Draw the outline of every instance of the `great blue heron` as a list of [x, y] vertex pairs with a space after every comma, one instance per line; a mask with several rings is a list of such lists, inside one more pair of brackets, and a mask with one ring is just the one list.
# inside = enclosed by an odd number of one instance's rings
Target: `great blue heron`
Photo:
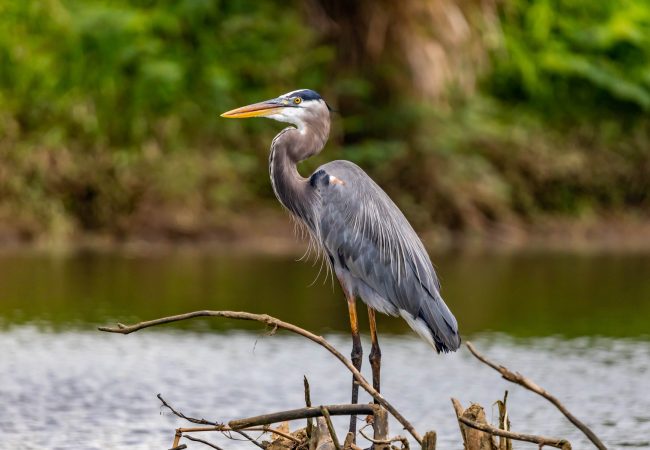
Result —
[[[353, 341], [351, 360], [357, 369], [361, 368], [362, 357], [355, 298], [359, 297], [367, 304], [372, 346], [369, 358], [372, 370], [374, 388], [379, 392], [381, 354], [376, 333], [375, 310], [393, 316], [400, 316], [439, 353], [458, 350], [460, 343], [457, 322], [440, 295], [440, 285], [429, 257], [421, 241], [405, 217], [387, 195], [361, 168], [349, 161], [339, 160], [322, 165], [308, 178], [302, 177], [296, 168], [298, 163], [320, 152], [327, 141], [330, 129], [330, 112], [328, 106], [318, 93], [306, 88], [287, 93], [276, 98], [235, 109], [221, 115], [227, 118], [265, 117], [295, 125], [284, 129], [271, 142], [269, 169], [272, 186], [279, 201], [308, 231], [313, 241], [326, 257], [340, 283], [347, 301]], [[358, 386], [353, 379], [352, 404], [358, 401]], [[351, 417], [350, 431], [356, 432], [356, 418]]]

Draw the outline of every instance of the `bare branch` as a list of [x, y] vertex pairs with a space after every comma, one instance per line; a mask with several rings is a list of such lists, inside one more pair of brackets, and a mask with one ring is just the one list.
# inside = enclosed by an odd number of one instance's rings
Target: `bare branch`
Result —
[[243, 437], [258, 447], [262, 449], [265, 449], [266, 447], [258, 442], [257, 440], [253, 438], [242, 430], [232, 430]]
[[192, 441], [194, 441], [202, 443], [208, 446], [217, 450], [224, 450], [220, 447], [219, 447], [216, 445], [204, 440], [188, 435], [184, 435], [183, 437]]
[[337, 436], [328, 411], [327, 407], [323, 406], [320, 406], [320, 409], [325, 420], [334, 446], [336, 450], [341, 450], [341, 446]]
[[348, 432], [345, 437], [343, 446], [343, 450], [349, 450], [353, 448], [353, 446], [357, 448], [360, 448], [355, 445], [354, 444], [354, 433], [350, 432]]
[[301, 443], [302, 441], [294, 436], [278, 429], [273, 429], [269, 426], [267, 425], [262, 427], [256, 428], [258, 427], [247, 428], [247, 430], [259, 430], [264, 431], [268, 433], [272, 433], [297, 443]]
[[[205, 427], [181, 428], [177, 429], [174, 444], [177, 445], [182, 433], [187, 432], [212, 431], [227, 432], [234, 431], [255, 445], [262, 449], [266, 448], [256, 440], [240, 429], [235, 430], [230, 427], [218, 422], [213, 422], [203, 419], [199, 419], [187, 416], [181, 412], [176, 410], [162, 398], [161, 394], [156, 395], [162, 403], [164, 407], [168, 408], [173, 414], [192, 423], [207, 425], [210, 426]], [[268, 431], [263, 428], [256, 430], [253, 427], [252, 431]], [[276, 434], [280, 434], [269, 428], [268, 432], [273, 432]]]
[[[297, 409], [261, 415], [248, 418], [232, 420], [227, 424], [233, 429], [240, 429], [260, 425], [264, 425], [291, 420], [318, 417], [323, 416], [321, 407], [306, 407]], [[331, 415], [374, 414], [375, 410], [374, 406], [370, 404], [346, 404], [342, 405], [330, 405], [324, 406]]]
[[392, 438], [383, 440], [375, 439], [371, 438], [364, 433], [363, 428], [358, 431], [365, 439], [374, 444], [390, 444], [394, 442], [401, 442], [403, 450], [410, 450], [410, 446], [407, 439], [404, 437], [399, 435]]
[[223, 426], [224, 425], [217, 422], [213, 422], [203, 419], [199, 419], [187, 416], [180, 412], [175, 410], [175, 409], [162, 398], [161, 394], [157, 394], [157, 398], [162, 402], [163, 406], [167, 408], [175, 415], [179, 417], [192, 423], [207, 425], [211, 425], [217, 427]]
[[[464, 409], [458, 400], [454, 398], [450, 398], [455, 411], [457, 418], [459, 418], [463, 415]], [[467, 437], [463, 428], [462, 424], [459, 422], [458, 423], [460, 429], [460, 433], [463, 439], [464, 448], [467, 448]]]
[[172, 446], [172, 450], [178, 449], [181, 436], [182, 436], [182, 433], [178, 430], [176, 430], [175, 435]]
[[489, 360], [475, 349], [471, 342], [467, 342], [466, 346], [474, 356], [482, 362], [500, 373], [505, 380], [518, 384], [531, 391], [545, 398], [564, 414], [566, 418], [586, 435], [599, 450], [608, 450], [605, 446], [593, 431], [566, 409], [566, 407], [555, 397], [529, 379], [517, 372], [513, 372], [508, 369]]
[[[311, 407], [310, 387], [309, 382], [306, 376], [304, 374], [303, 378], [304, 390], [305, 403], [306, 407]], [[309, 439], [313, 429], [313, 422], [311, 418], [307, 418], [306, 432]]]
[[260, 322], [272, 327], [286, 330], [302, 336], [320, 345], [326, 349], [348, 368], [360, 386], [397, 419], [400, 423], [413, 437], [418, 443], [422, 444], [422, 438], [408, 420], [398, 411], [376, 390], [367, 381], [348, 359], [322, 337], [289, 323], [280, 320], [265, 314], [254, 314], [246, 312], [220, 311], [203, 310], [138, 323], [130, 326], [119, 324], [115, 327], [99, 327], [100, 331], [124, 334], [128, 334], [144, 328], [200, 317], [219, 317]]
[[571, 446], [569, 442], [563, 439], [552, 438], [525, 434], [502, 430], [489, 425], [475, 422], [464, 417], [458, 417], [458, 420], [464, 424], [470, 427], [496, 436], [500, 436], [516, 440], [525, 441], [535, 443], [541, 446], [549, 446], [562, 449], [563, 450], [571, 450]]
[[[498, 400], [494, 403], [497, 405], [499, 412], [499, 424], [498, 428], [506, 431], [510, 431], [511, 427], [507, 406], [508, 390], [506, 390], [504, 394], [503, 400]], [[511, 440], [503, 437], [499, 437], [499, 450], [512, 450], [512, 444]]]
[[[238, 433], [243, 430], [235, 430], [228, 426], [222, 425], [215, 425], [217, 426], [196, 427], [182, 428], [178, 428], [177, 432], [183, 433], [198, 432], [211, 432], [209, 431], [228, 432], [232, 431]], [[275, 434], [298, 443], [302, 442], [294, 436], [291, 435], [280, 430], [274, 429], [269, 426], [261, 426], [259, 427], [249, 427], [244, 430], [248, 431], [262, 431], [262, 432]], [[247, 438], [249, 436], [243, 436]]]

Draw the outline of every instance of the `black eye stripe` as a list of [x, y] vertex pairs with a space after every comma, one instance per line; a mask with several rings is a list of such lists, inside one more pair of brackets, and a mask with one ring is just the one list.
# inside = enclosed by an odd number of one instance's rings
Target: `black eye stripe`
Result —
[[286, 95], [292, 97], [300, 97], [303, 101], [316, 100], [320, 100], [322, 97], [316, 92], [312, 90], [308, 89], [302, 89], [300, 90], [294, 91], [284, 95]]

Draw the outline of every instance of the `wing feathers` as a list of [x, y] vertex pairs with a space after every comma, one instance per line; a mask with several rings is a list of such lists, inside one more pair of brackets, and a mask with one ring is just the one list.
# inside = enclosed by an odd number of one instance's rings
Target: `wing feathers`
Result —
[[[402, 213], [390, 199], [358, 166], [346, 161], [334, 161], [318, 168], [343, 183], [326, 183], [318, 185], [321, 203], [318, 213], [320, 240], [331, 255], [337, 255], [334, 264], [336, 270], [349, 272], [346, 282], [351, 285], [346, 287], [351, 289], [375, 309], [399, 313], [411, 327], [428, 341], [440, 352], [456, 350], [461, 344], [456, 320], [439, 294], [439, 282], [424, 246]], [[385, 305], [376, 306], [382, 299]]]

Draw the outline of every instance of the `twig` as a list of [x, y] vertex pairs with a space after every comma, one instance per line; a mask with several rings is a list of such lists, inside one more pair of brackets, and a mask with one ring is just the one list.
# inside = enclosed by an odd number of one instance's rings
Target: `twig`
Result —
[[333, 425], [331, 419], [330, 415], [328, 411], [328, 408], [324, 406], [320, 406], [320, 409], [325, 420], [334, 446], [336, 450], [341, 450], [341, 446], [340, 444]]
[[156, 396], [162, 403], [164, 407], [168, 408], [173, 414], [179, 417], [192, 423], [215, 426], [216, 427], [224, 425], [219, 423], [210, 421], [203, 419], [199, 419], [187, 416], [180, 412], [176, 410], [162, 398], [160, 393]]
[[364, 433], [363, 428], [358, 431], [365, 439], [374, 444], [390, 444], [394, 442], [401, 442], [403, 450], [410, 450], [410, 446], [407, 439], [402, 436], [396, 436], [390, 439], [383, 440], [379, 440], [371, 438]]
[[[264, 425], [291, 420], [318, 417], [323, 416], [321, 407], [307, 407], [298, 409], [283, 411], [241, 419], [232, 420], [227, 424], [233, 429], [242, 429], [260, 425]], [[330, 415], [374, 414], [376, 408], [371, 404], [345, 404], [343, 405], [327, 405], [325, 407]]]
[[182, 435], [182, 433], [178, 430], [176, 430], [175, 435], [172, 446], [172, 448], [171, 450], [177, 449], [179, 446], [180, 439]]
[[608, 450], [597, 436], [593, 432], [593, 431], [566, 409], [566, 407], [555, 397], [529, 379], [517, 372], [514, 373], [505, 367], [497, 364], [489, 360], [475, 349], [471, 342], [467, 342], [466, 346], [475, 357], [501, 374], [503, 378], [511, 382], [518, 384], [531, 391], [545, 398], [549, 401], [564, 414], [566, 418], [586, 435], [599, 450]]
[[192, 441], [194, 441], [202, 443], [217, 450], [224, 450], [220, 447], [219, 447], [216, 445], [204, 440], [188, 435], [184, 435], [183, 437]]
[[571, 450], [571, 446], [569, 442], [563, 439], [552, 438], [541, 436], [525, 434], [502, 430], [486, 424], [478, 423], [461, 416], [457, 419], [464, 424], [470, 427], [493, 435], [500, 436], [516, 440], [525, 441], [535, 443], [541, 446], [549, 446], [562, 449], [563, 450]]
[[367, 381], [348, 359], [322, 337], [289, 323], [280, 320], [265, 314], [254, 314], [246, 312], [218, 311], [203, 310], [141, 322], [128, 326], [118, 323], [116, 327], [99, 327], [99, 331], [127, 334], [149, 327], [200, 317], [219, 317], [243, 320], [257, 321], [273, 327], [286, 330], [302, 336], [320, 345], [326, 349], [351, 371], [357, 383], [398, 420], [403, 427], [409, 432], [418, 443], [422, 445], [422, 438], [409, 421], [398, 411], [376, 390]]
[[[461, 417], [464, 411], [463, 407], [462, 406], [458, 400], [454, 398], [450, 398], [455, 411], [457, 418]], [[465, 434], [465, 429], [464, 431], [463, 427], [459, 421], [458, 424], [460, 429], [460, 433], [463, 439], [464, 448], [467, 448], [467, 438]]]
[[[243, 430], [235, 430], [228, 426], [222, 425], [218, 425], [214, 426], [198, 427], [182, 428], [178, 428], [177, 432], [183, 433], [196, 432], [208, 432], [210, 431], [227, 432], [233, 431], [238, 433]], [[302, 442], [297, 438], [289, 434], [279, 430], [273, 429], [269, 426], [262, 426], [258, 427], [248, 427], [244, 430], [248, 431], [260, 431], [277, 435], [293, 441], [297, 443]]]
[[[499, 428], [506, 431], [510, 431], [511, 427], [507, 406], [508, 390], [505, 390], [504, 396], [503, 400], [498, 400], [495, 402], [498, 408], [499, 412]], [[500, 437], [499, 440], [499, 450], [512, 450], [512, 444], [511, 440], [506, 438]]]
[[207, 431], [211, 430], [225, 432], [233, 431], [239, 434], [246, 439], [260, 448], [265, 450], [265, 447], [256, 440], [241, 430], [235, 430], [221, 423], [213, 422], [203, 419], [199, 419], [187, 416], [181, 412], [176, 410], [168, 403], [164, 399], [160, 393], [156, 396], [162, 402], [163, 406], [167, 408], [175, 415], [192, 423], [207, 425], [210, 425], [210, 427], [193, 428], [183, 429], [182, 428], [177, 430], [176, 437], [174, 443], [177, 444], [181, 434], [184, 431]]
[[237, 433], [258, 447], [262, 449], [265, 449], [266, 447], [258, 442], [257, 440], [253, 438], [243, 431], [241, 430], [232, 430]]
[[354, 445], [354, 433], [350, 432], [348, 432], [345, 437], [343, 446], [343, 450], [350, 450], [354, 447], [359, 448]]
[[[310, 386], [307, 378], [304, 374], [303, 379], [304, 390], [305, 404], [307, 408], [312, 406], [311, 402], [310, 393]], [[313, 427], [313, 422], [311, 418], [307, 419], [306, 431], [307, 437], [310, 438], [312, 433]]]
[[294, 436], [288, 433], [275, 429], [270, 428], [268, 425], [260, 428], [252, 427], [254, 428], [249, 428], [246, 430], [261, 430], [270, 433], [276, 434], [294, 442], [299, 443], [303, 442], [302, 441]]

